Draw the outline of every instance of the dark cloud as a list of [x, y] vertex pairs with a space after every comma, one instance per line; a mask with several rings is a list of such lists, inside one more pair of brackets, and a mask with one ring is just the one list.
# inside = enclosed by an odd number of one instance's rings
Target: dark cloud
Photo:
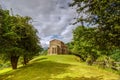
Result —
[[15, 14], [19, 14], [25, 16], [31, 16], [33, 19], [33, 24], [38, 31], [39, 32], [38, 35], [40, 36], [41, 40], [41, 44], [45, 47], [47, 46], [50, 40], [54, 38], [59, 39], [63, 41], [67, 42], [71, 41], [72, 37], [72, 28], [73, 30], [75, 26], [69, 24], [73, 21], [73, 19], [76, 15], [76, 14], [75, 10], [70, 8], [68, 5], [72, 0], [3, 0], [5, 1], [1, 0], [0, 1], [1, 2], [4, 9], [8, 9], [12, 8], [14, 13]]

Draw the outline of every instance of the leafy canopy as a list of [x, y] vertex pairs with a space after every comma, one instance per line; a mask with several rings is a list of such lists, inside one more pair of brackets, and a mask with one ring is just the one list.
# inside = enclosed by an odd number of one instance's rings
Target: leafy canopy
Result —
[[[78, 24], [80, 22], [89, 23], [91, 27], [91, 25], [95, 25], [97, 29], [96, 36], [95, 35], [96, 43], [97, 44], [102, 48], [104, 45], [104, 49], [106, 48], [107, 50], [115, 48], [120, 48], [120, 36], [119, 38], [120, 34], [120, 1], [118, 0], [73, 0], [73, 3], [70, 4], [70, 6], [77, 6], [77, 9], [76, 10], [80, 16], [78, 16], [76, 21], [77, 21]], [[80, 15], [82, 14], [83, 16]]]

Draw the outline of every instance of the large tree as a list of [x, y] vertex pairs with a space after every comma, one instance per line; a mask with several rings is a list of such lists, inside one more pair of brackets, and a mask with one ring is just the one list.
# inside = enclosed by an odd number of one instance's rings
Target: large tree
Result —
[[[23, 22], [23, 26], [21, 27], [22, 26], [17, 26], [19, 27], [15, 28], [16, 34], [17, 32], [20, 36], [21, 35], [21, 40], [19, 42], [19, 46], [24, 49], [25, 49], [25, 51], [23, 55], [24, 60], [24, 64], [25, 64], [29, 61], [27, 60], [33, 57], [31, 56], [37, 55], [35, 54], [39, 54], [38, 53], [41, 49], [40, 42], [39, 41], [39, 37], [35, 34], [37, 34], [37, 30], [33, 27], [33, 25], [28, 22], [32, 19], [31, 18], [27, 16], [25, 17], [20, 17], [19, 15], [20, 18]], [[21, 30], [21, 33], [20, 32]]]
[[[36, 31], [33, 26], [29, 22], [31, 18], [29, 17], [24, 17], [17, 15], [16, 16], [10, 15], [8, 10], [2, 10], [1, 15], [2, 13], [2, 20], [0, 30], [1, 30], [0, 37], [1, 35], [0, 42], [1, 42], [0, 45], [0, 50], [1, 48], [0, 52], [3, 53], [4, 56], [8, 59], [10, 59], [11, 63], [13, 69], [16, 69], [17, 67], [18, 60], [20, 56], [24, 56], [24, 57], [29, 55], [33, 56], [37, 53], [38, 53], [41, 47], [39, 42], [39, 38], [37, 36]], [[25, 59], [26, 61], [26, 58]]]
[[108, 50], [116, 48], [120, 48], [120, 36], [119, 38], [120, 34], [120, 1], [118, 0], [73, 0], [73, 4], [72, 2], [71, 6], [77, 6], [77, 10], [78, 14], [84, 14], [82, 17], [81, 15], [77, 17], [77, 22], [80, 23], [78, 22], [82, 22], [86, 24], [88, 24], [89, 22], [90, 26], [95, 25], [97, 29], [96, 32], [96, 37], [95, 35], [96, 40], [96, 44], [97, 44], [103, 49], [104, 46], [104, 49]]
[[97, 45], [96, 47], [95, 40], [94, 36], [96, 35], [95, 32], [96, 28], [91, 28], [82, 26], [78, 26], [73, 32], [73, 45], [72, 52], [76, 55], [78, 56], [84, 61], [88, 60], [88, 57], [91, 62], [91, 64], [96, 60], [99, 55], [99, 49]]

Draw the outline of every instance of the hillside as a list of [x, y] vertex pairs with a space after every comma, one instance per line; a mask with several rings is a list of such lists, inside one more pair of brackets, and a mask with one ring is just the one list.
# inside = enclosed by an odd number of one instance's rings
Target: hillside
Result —
[[117, 75], [115, 74], [93, 66], [89, 66], [84, 63], [81, 63], [77, 57], [70, 55], [53, 55], [51, 56], [41, 56], [37, 57], [30, 61], [30, 63], [26, 66], [20, 67], [16, 70], [7, 69], [1, 70], [0, 71], [0, 80], [118, 80], [120, 79], [119, 75]]

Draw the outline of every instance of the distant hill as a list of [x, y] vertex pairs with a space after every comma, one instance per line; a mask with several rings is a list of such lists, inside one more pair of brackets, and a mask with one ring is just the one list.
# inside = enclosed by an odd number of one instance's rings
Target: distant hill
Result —
[[100, 69], [94, 66], [89, 66], [84, 63], [80, 62], [79, 58], [75, 56], [71, 55], [49, 55], [47, 56], [39, 56], [30, 61], [30, 63], [28, 65], [21, 67], [16, 70], [10, 70], [8, 69], [0, 70], [0, 80], [120, 80], [119, 75], [115, 74], [111, 72], [105, 71], [107, 70]]

